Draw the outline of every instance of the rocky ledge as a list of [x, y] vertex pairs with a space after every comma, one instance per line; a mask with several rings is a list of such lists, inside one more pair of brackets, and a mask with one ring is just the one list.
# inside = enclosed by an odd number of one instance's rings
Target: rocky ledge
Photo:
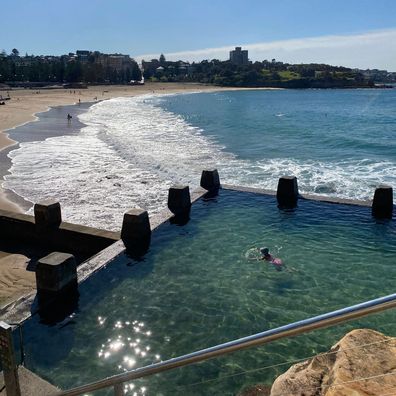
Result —
[[259, 386], [253, 387], [245, 391], [241, 395], [280, 396], [363, 396], [396, 395], [396, 338], [386, 336], [376, 331], [365, 329], [352, 331], [343, 337], [338, 343], [334, 345], [328, 353], [322, 354], [303, 362], [292, 366], [289, 370], [276, 379], [270, 391], [266, 388]]

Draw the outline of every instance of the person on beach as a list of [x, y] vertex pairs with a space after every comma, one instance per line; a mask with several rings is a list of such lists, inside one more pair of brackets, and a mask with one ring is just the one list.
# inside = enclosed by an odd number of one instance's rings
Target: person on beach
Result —
[[72, 116], [68, 113], [67, 116], [68, 123], [71, 123]]

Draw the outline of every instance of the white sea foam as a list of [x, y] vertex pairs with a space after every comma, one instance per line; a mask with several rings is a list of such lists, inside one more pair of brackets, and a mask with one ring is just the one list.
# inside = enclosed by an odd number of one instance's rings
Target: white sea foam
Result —
[[78, 118], [86, 125], [77, 136], [66, 136], [51, 138], [41, 142], [22, 143], [19, 148], [8, 153], [13, 164], [3, 186], [12, 190], [32, 202], [48, 198], [56, 198], [62, 203], [63, 217], [68, 221], [111, 229], [119, 229], [124, 211], [134, 207], [146, 208], [152, 215], [166, 206], [168, 188], [175, 183], [189, 184], [192, 189], [198, 185], [201, 171], [205, 168], [218, 167], [223, 183], [275, 189], [279, 177], [286, 174], [292, 174], [298, 177], [300, 191], [347, 198], [368, 199], [372, 197], [374, 187], [380, 182], [396, 185], [396, 166], [395, 162], [347, 161], [332, 163], [286, 159], [271, 159], [254, 162], [241, 160], [221, 147], [215, 140], [204, 135], [201, 130], [186, 123], [183, 118], [154, 105], [152, 97], [143, 96], [134, 98], [116, 98], [96, 104]]
[[117, 98], [99, 103], [91, 107], [88, 112], [79, 117], [86, 125], [78, 136], [66, 136], [49, 138], [41, 142], [22, 143], [19, 148], [8, 153], [13, 163], [3, 185], [32, 202], [48, 198], [57, 198], [62, 204], [64, 218], [69, 221], [112, 229], [119, 229], [123, 213], [130, 208], [139, 207], [145, 208], [152, 214], [166, 206], [168, 188], [175, 183], [189, 184], [193, 188], [199, 184], [200, 173], [203, 168], [217, 166], [219, 158], [224, 163], [233, 156], [222, 152], [221, 148], [202, 135], [199, 130], [185, 123], [182, 118], [145, 102], [146, 96], [137, 98]]

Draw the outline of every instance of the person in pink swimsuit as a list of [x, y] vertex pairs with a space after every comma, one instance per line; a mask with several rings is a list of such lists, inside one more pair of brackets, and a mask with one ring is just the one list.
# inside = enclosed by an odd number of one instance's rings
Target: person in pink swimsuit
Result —
[[278, 271], [282, 270], [283, 263], [281, 259], [280, 258], [276, 258], [271, 255], [268, 248], [260, 248], [259, 250], [262, 255], [261, 259], [269, 262], [275, 266], [275, 267]]

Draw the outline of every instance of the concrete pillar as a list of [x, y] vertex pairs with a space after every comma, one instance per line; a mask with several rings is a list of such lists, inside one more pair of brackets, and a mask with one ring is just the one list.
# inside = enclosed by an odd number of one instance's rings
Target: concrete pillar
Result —
[[295, 207], [297, 203], [298, 195], [298, 191], [297, 178], [293, 176], [284, 176], [279, 179], [278, 183], [277, 192], [277, 198], [279, 206], [290, 207]]
[[72, 286], [77, 285], [77, 275], [76, 262], [74, 256], [70, 254], [58, 252], [53, 252], [38, 261], [36, 268], [36, 277], [37, 291], [47, 293], [58, 293]]
[[45, 229], [58, 228], [62, 221], [61, 214], [61, 208], [59, 202], [52, 200], [47, 200], [35, 204], [34, 209], [35, 223], [38, 228]]
[[189, 186], [174, 186], [169, 189], [168, 198], [168, 207], [170, 211], [176, 215], [180, 215], [185, 214], [189, 212], [191, 207], [191, 201], [189, 189]]
[[149, 218], [147, 211], [137, 208], [138, 209], [133, 209], [124, 214], [124, 215], [121, 233], [121, 238], [128, 249], [135, 249], [141, 253], [145, 253], [148, 248], [150, 242], [151, 236], [151, 229], [150, 225]]
[[219, 175], [217, 169], [212, 169], [214, 170], [203, 170], [201, 175], [200, 186], [205, 189], [209, 191], [217, 191], [220, 187], [220, 180]]
[[12, 327], [6, 323], [0, 321], [0, 359], [3, 371], [4, 381], [5, 388], [7, 396], [21, 396], [18, 373], [18, 368], [16, 363], [14, 346], [12, 336]]
[[380, 185], [375, 191], [373, 200], [372, 205], [372, 212], [373, 216], [380, 218], [392, 218], [393, 206], [393, 191], [392, 187], [385, 185]]

